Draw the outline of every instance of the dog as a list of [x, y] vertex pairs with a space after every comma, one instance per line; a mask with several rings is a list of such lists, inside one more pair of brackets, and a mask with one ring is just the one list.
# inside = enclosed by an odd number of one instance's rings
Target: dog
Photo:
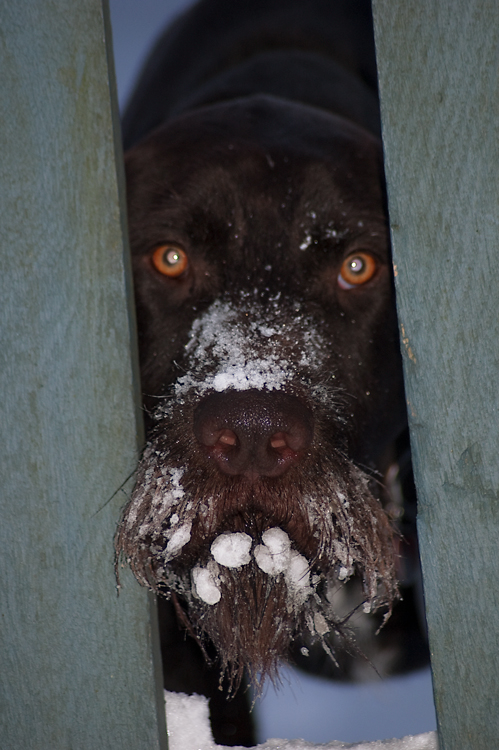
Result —
[[387, 220], [371, 9], [366, 0], [201, 0], [169, 29], [153, 50], [124, 118], [129, 229], [133, 263], [142, 385], [148, 442], [138, 468], [135, 488], [119, 525], [115, 550], [129, 562], [139, 582], [158, 594], [166, 688], [212, 695], [212, 724], [217, 743], [254, 744], [243, 691], [246, 677], [257, 688], [267, 676], [275, 680], [280, 660], [293, 660], [304, 669], [338, 679], [361, 679], [369, 669], [388, 675], [423, 666], [428, 657], [421, 607], [413, 488]]

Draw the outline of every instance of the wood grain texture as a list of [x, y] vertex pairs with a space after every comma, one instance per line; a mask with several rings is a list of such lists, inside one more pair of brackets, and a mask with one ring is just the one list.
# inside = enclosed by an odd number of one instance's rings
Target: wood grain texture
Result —
[[114, 139], [110, 92], [104, 30], [107, 11], [98, 0], [50, 0], [14, 3], [1, 0], [0, 57], [2, 61], [0, 193], [1, 291], [0, 375], [2, 402], [0, 577], [2, 581], [0, 640], [0, 744], [1, 748], [150, 750], [167, 746], [162, 694], [153, 662], [154, 635], [146, 592], [124, 570], [121, 595], [117, 598], [113, 564], [113, 538], [127, 487], [120, 489], [134, 469], [142, 440], [136, 367], [131, 364], [130, 349], [135, 347], [133, 317], [127, 308], [125, 288], [130, 285], [124, 223], [119, 209], [120, 167], [115, 166], [115, 151], [121, 147]]
[[418, 522], [432, 660], [434, 688], [442, 750], [484, 750], [499, 746], [499, 501], [499, 275], [497, 269], [499, 242], [499, 21], [498, 5], [492, 0], [447, 1], [419, 0], [409, 3], [375, 0], [374, 7], [386, 168], [399, 315], [419, 504]]

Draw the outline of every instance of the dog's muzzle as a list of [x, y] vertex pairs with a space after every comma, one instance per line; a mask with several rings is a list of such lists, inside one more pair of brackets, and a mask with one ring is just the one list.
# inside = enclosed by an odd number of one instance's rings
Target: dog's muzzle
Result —
[[118, 532], [116, 549], [125, 554], [141, 584], [177, 598], [191, 629], [201, 640], [209, 638], [220, 654], [222, 670], [228, 669], [237, 683], [246, 667], [255, 680], [257, 674], [274, 674], [278, 659], [286, 657], [293, 639], [306, 630], [331, 653], [326, 639], [340, 632], [342, 625], [334, 610], [333, 592], [356, 572], [363, 586], [365, 612], [383, 605], [389, 611], [396, 594], [391, 527], [378, 499], [372, 492], [370, 478], [347, 458], [341, 439], [341, 428], [347, 421], [326, 357], [327, 343], [317, 321], [276, 298], [265, 305], [251, 297], [242, 305], [216, 301], [194, 322], [178, 370], [167, 394], [151, 416], [156, 423], [139, 467], [137, 483]]

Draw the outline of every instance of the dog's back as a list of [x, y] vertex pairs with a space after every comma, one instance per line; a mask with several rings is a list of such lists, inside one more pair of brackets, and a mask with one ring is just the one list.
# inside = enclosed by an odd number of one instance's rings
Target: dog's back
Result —
[[380, 131], [376, 68], [370, 0], [202, 0], [178, 19], [158, 40], [145, 66], [123, 118], [123, 137], [126, 150], [162, 123], [189, 109], [253, 94], [267, 94], [318, 107], [343, 116], [378, 135]]

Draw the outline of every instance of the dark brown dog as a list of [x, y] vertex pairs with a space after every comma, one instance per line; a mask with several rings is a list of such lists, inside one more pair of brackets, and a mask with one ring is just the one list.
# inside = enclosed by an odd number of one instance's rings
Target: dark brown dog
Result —
[[[180, 621], [209, 653], [214, 646], [230, 692], [238, 687], [245, 671], [254, 683], [275, 673], [278, 661], [294, 655], [301, 666], [341, 677], [354, 678], [368, 661], [384, 674], [419, 666], [427, 658], [410, 588], [415, 567], [413, 493], [406, 493], [406, 519], [399, 484], [392, 480], [400, 453], [407, 450], [405, 410], [386, 215], [370, 7], [364, 0], [236, 0], [207, 0], [183, 17], [156, 47], [125, 120], [125, 144], [136, 143], [126, 158], [130, 233], [133, 255], [143, 390], [149, 440], [139, 468], [135, 490], [121, 522], [117, 542], [140, 582], [174, 601]], [[178, 643], [166, 627], [164, 660], [167, 686]], [[407, 590], [379, 637], [374, 636], [397, 600], [397, 572]], [[189, 683], [192, 676], [175, 681], [176, 688], [212, 690]], [[393, 531], [393, 519], [405, 524], [406, 544]], [[230, 742], [221, 730], [216, 741]], [[358, 629], [358, 650], [352, 641]]]

